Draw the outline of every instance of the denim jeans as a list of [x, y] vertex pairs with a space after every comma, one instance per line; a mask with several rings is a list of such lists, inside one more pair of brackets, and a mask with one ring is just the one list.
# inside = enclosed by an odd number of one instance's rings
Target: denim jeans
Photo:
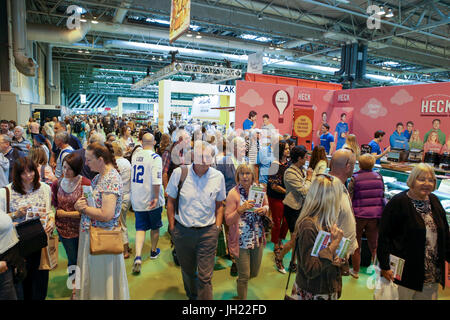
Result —
[[64, 238], [60, 236], [59, 238], [63, 245], [64, 249], [65, 249], [68, 260], [68, 266], [77, 265], [77, 261], [78, 249], [79, 238]]
[[0, 300], [17, 300], [16, 290], [14, 284], [13, 279], [13, 275], [12, 270], [8, 269], [6, 272], [0, 273]]

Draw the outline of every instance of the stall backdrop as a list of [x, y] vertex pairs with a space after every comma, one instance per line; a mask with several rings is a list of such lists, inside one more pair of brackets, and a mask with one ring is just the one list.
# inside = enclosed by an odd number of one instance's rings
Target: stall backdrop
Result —
[[[257, 120], [257, 127], [262, 128], [262, 115], [268, 113], [272, 124], [283, 134], [287, 133], [292, 134], [294, 123], [294, 109], [299, 109], [295, 113], [297, 118], [302, 109], [314, 109], [314, 116], [308, 115], [312, 124], [312, 137], [315, 145], [319, 142], [316, 133], [320, 128], [322, 121], [322, 113], [327, 112], [327, 121], [331, 127], [330, 132], [334, 134], [336, 125], [339, 121], [341, 113], [347, 113], [347, 120], [351, 133], [356, 133], [359, 144], [364, 144], [373, 139], [373, 135], [376, 130], [382, 130], [387, 133], [381, 145], [385, 148], [389, 143], [389, 136], [393, 133], [397, 122], [403, 122], [406, 130], [406, 122], [410, 120], [414, 122], [414, 127], [419, 130], [422, 140], [425, 133], [432, 128], [432, 120], [436, 118], [441, 120], [440, 129], [448, 136], [450, 132], [450, 83], [444, 83], [406, 86], [378, 87], [361, 89], [341, 90], [327, 90], [284, 85], [241, 81], [237, 81], [236, 90], [236, 128], [242, 128], [243, 121], [247, 118], [250, 111], [254, 110], [258, 113]], [[304, 131], [308, 131], [308, 121], [303, 117], [298, 123]], [[305, 136], [307, 132], [301, 133]]]

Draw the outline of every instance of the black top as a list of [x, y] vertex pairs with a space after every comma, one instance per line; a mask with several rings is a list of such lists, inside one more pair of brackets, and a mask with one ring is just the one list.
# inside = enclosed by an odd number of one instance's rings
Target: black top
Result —
[[[408, 190], [395, 195], [387, 204], [383, 212], [379, 228], [379, 232], [377, 254], [380, 264], [381, 270], [389, 270], [389, 253], [406, 260], [401, 281], [394, 280], [394, 282], [407, 288], [417, 291], [422, 291], [425, 278], [425, 259], [426, 229], [424, 221], [422, 217], [416, 210], [411, 200], [407, 195]], [[438, 255], [437, 262], [437, 266], [441, 271], [440, 283], [445, 288], [445, 261], [450, 261], [450, 240], [449, 227], [446, 217], [446, 213], [439, 200], [433, 193], [429, 195], [433, 219], [436, 225], [438, 235], [437, 246]]]

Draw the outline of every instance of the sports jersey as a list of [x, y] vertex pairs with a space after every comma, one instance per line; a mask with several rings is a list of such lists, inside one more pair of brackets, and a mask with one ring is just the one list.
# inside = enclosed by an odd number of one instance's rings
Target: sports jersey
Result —
[[335, 132], [337, 132], [337, 141], [336, 150], [338, 150], [342, 148], [345, 143], [346, 139], [341, 137], [342, 133], [348, 133], [349, 129], [348, 124], [344, 122], [339, 122], [336, 126]]
[[162, 206], [165, 204], [164, 193], [162, 183], [162, 158], [152, 150], [139, 149], [132, 155], [131, 167], [131, 203], [134, 211], [148, 211], [149, 209], [150, 201], [154, 198], [153, 191], [153, 185], [160, 185], [160, 189], [158, 198], [158, 202], [156, 206], [153, 210]]

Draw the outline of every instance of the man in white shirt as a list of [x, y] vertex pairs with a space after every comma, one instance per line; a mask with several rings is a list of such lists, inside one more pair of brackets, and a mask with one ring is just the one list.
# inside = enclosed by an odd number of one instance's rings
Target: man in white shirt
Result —
[[352, 176], [356, 160], [356, 157], [353, 152], [347, 149], [339, 149], [333, 155], [330, 164], [330, 170], [329, 174], [336, 177], [342, 184], [343, 191], [340, 210], [337, 222], [338, 228], [342, 229], [345, 238], [350, 240], [346, 263], [342, 268], [342, 275], [347, 276], [349, 275], [349, 270], [348, 259], [358, 247], [358, 243], [356, 239], [356, 220], [355, 220], [352, 206], [352, 202], [347, 189], [345, 186], [345, 182]]
[[142, 148], [137, 149], [132, 156], [131, 189], [131, 202], [136, 218], [136, 247], [135, 258], [133, 268], [133, 273], [139, 274], [142, 261], [141, 256], [143, 244], [144, 244], [146, 231], [151, 230], [151, 249], [150, 258], [155, 259], [160, 255], [160, 249], [156, 247], [159, 239], [159, 230], [162, 226], [161, 213], [165, 203], [164, 192], [162, 186], [162, 160], [160, 156], [154, 152], [155, 140], [153, 134], [147, 133], [142, 136]]
[[[169, 181], [167, 188], [168, 199], [167, 212], [169, 227], [182, 271], [184, 286], [188, 298], [192, 300], [209, 300], [213, 298], [211, 281], [215, 262], [215, 256], [219, 234], [223, 220], [224, 208], [222, 201], [226, 200], [226, 192], [223, 174], [210, 166], [213, 160], [213, 150], [207, 142], [197, 140], [194, 145], [194, 164], [186, 167], [180, 167], [174, 170]], [[185, 171], [185, 178], [179, 190], [180, 178]]]
[[63, 174], [62, 170], [62, 166], [64, 158], [70, 153], [74, 150], [68, 143], [69, 143], [69, 134], [65, 131], [59, 131], [55, 136], [54, 142], [56, 146], [56, 147], [60, 149], [60, 152], [57, 158], [56, 163], [55, 176], [59, 179], [62, 175]]
[[9, 161], [1, 151], [0, 153], [0, 188], [4, 187], [9, 184], [9, 168], [10, 164]]

